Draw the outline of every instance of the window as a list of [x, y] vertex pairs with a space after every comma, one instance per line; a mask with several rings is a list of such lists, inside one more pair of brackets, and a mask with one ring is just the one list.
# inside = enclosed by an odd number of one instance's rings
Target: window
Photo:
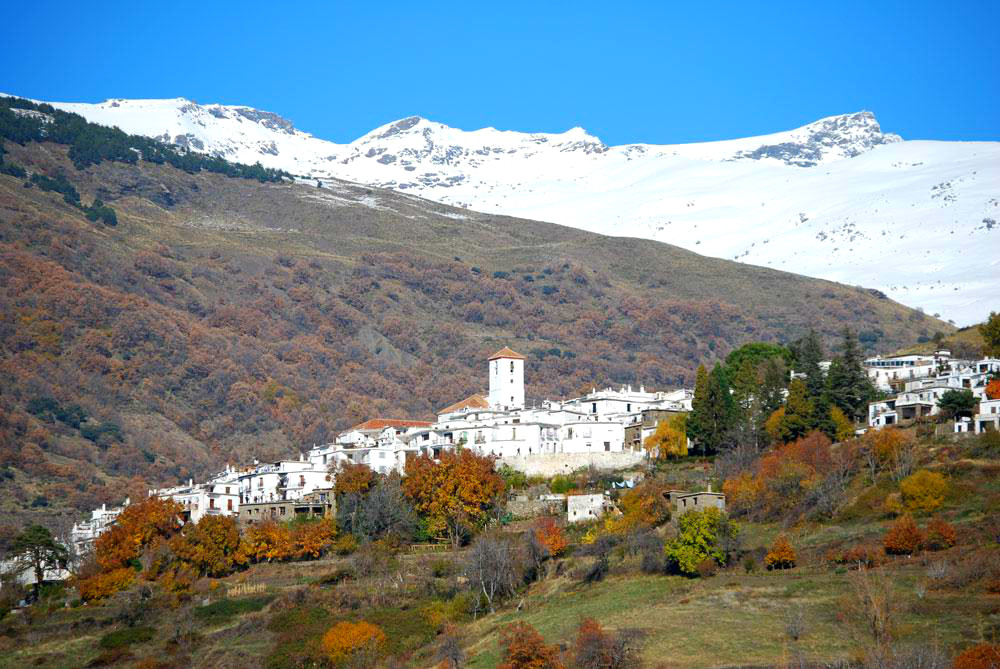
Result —
[[214, 498], [210, 498], [209, 503], [209, 509], [215, 509], [215, 500]]
[[515, 365], [514, 361], [511, 361], [510, 364], [510, 373], [513, 374], [515, 370]]
[[300, 487], [304, 487], [306, 482], [305, 477], [304, 475], [300, 475], [299, 479], [299, 483]]
[[627, 408], [627, 412], [631, 412], [632, 411], [630, 403], [627, 403], [626, 408]]
[[597, 403], [595, 402], [596, 403], [592, 403], [592, 413], [597, 413]]
[[604, 450], [606, 451], [610, 451], [610, 443], [609, 441], [605, 441], [604, 444]]
[[227, 486], [225, 488], [225, 494], [230, 494], [230, 488], [231, 487]]

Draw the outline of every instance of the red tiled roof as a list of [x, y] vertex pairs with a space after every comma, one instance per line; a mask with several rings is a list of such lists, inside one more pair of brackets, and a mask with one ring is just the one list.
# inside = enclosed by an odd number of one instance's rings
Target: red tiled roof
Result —
[[477, 409], [484, 409], [489, 408], [489, 403], [486, 398], [479, 394], [475, 394], [440, 410], [436, 413], [441, 414], [454, 412], [464, 408]]
[[407, 427], [428, 427], [432, 425], [432, 422], [406, 419], [392, 419], [377, 418], [370, 419], [362, 423], [351, 428], [351, 430], [380, 430], [389, 427], [394, 427], [398, 428]]
[[507, 347], [505, 347], [488, 358], [489, 362], [496, 359], [516, 359], [525, 360], [526, 357], [514, 351]]

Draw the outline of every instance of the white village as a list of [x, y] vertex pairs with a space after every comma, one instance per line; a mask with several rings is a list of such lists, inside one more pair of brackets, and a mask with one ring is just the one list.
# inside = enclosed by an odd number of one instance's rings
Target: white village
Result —
[[[639, 464], [649, 455], [642, 445], [663, 419], [690, 411], [694, 391], [687, 389], [657, 392], [629, 387], [607, 388], [566, 400], [544, 400], [537, 406], [525, 406], [524, 356], [506, 347], [488, 357], [489, 391], [484, 395], [476, 394], [439, 410], [436, 421], [376, 417], [344, 431], [332, 443], [315, 446], [288, 460], [228, 467], [209, 480], [150, 490], [149, 495], [176, 500], [183, 508], [186, 522], [195, 522], [207, 515], [232, 515], [245, 524], [270, 520], [285, 520], [301, 515], [331, 515], [334, 503], [332, 474], [339, 463], [361, 464], [380, 474], [403, 473], [407, 459], [421, 455], [436, 458], [443, 451], [467, 448], [528, 475], [550, 477], [590, 467], [606, 470], [624, 470]], [[969, 390], [978, 402], [978, 414], [956, 418], [951, 428], [956, 433], [1000, 430], [1000, 399], [987, 399], [985, 388], [991, 376], [1000, 373], [1000, 358], [954, 359], [946, 349], [928, 355], [875, 356], [864, 361], [865, 371], [883, 398], [869, 404], [869, 430], [939, 415], [938, 401], [947, 390]], [[90, 551], [96, 538], [109, 528], [124, 507], [101, 507], [72, 528], [70, 539], [78, 556]], [[598, 518], [610, 506], [606, 494], [556, 495], [568, 523]], [[703, 491], [673, 491], [670, 501], [678, 511], [710, 505], [725, 509], [725, 495], [710, 489]]]

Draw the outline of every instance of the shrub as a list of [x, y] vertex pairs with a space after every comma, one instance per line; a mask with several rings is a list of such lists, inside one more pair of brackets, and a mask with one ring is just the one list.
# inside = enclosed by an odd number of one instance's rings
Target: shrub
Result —
[[943, 503], [948, 491], [948, 482], [942, 474], [922, 469], [904, 479], [901, 483], [901, 491], [904, 504], [909, 509], [915, 511], [930, 512], [940, 507]]
[[76, 581], [76, 586], [81, 600], [85, 602], [103, 599], [129, 587], [133, 582], [136, 576], [135, 569], [125, 567], [105, 572], [99, 573], [93, 576]]
[[925, 541], [925, 546], [930, 550], [941, 550], [949, 548], [953, 546], [957, 543], [957, 535], [953, 526], [939, 518], [935, 517], [930, 522], [927, 527]]
[[225, 599], [214, 602], [206, 606], [199, 607], [194, 609], [194, 617], [207, 624], [218, 624], [226, 622], [232, 618], [243, 614], [262, 610], [274, 598], [269, 596], [240, 599]]
[[714, 576], [718, 571], [718, 564], [712, 559], [706, 559], [699, 562], [696, 567], [696, 570], [700, 578], [708, 578]]
[[552, 480], [549, 487], [552, 493], [557, 494], [564, 494], [577, 487], [575, 481], [564, 475], [556, 475]]
[[126, 628], [105, 634], [99, 641], [99, 646], [103, 649], [113, 649], [127, 646], [152, 640], [155, 635], [155, 630], [151, 627], [133, 627]]
[[883, 562], [884, 555], [881, 548], [874, 546], [861, 544], [857, 544], [846, 549], [842, 552], [834, 555], [830, 558], [833, 563], [846, 565], [856, 568], [868, 568], [877, 566]]
[[923, 537], [919, 529], [911, 516], [907, 514], [901, 517], [891, 526], [884, 539], [884, 546], [887, 554], [896, 555], [909, 555], [918, 551], [923, 542]]
[[745, 572], [748, 574], [754, 573], [757, 569], [757, 563], [755, 558], [751, 555], [747, 555], [743, 560], [742, 564]]
[[523, 622], [516, 622], [502, 629], [500, 635], [500, 643], [502, 654], [502, 660], [496, 669], [564, 669], [559, 659], [559, 647], [546, 645], [543, 638], [533, 626]]
[[321, 642], [323, 650], [334, 664], [343, 662], [349, 658], [359, 660], [359, 664], [373, 664], [382, 651], [387, 641], [386, 633], [379, 627], [364, 621], [355, 622], [341, 621], [336, 624], [325, 633]]
[[982, 643], [965, 650], [956, 657], [954, 663], [954, 669], [995, 669], [1000, 666], [1000, 645], [984, 643]]
[[720, 537], [724, 534], [736, 535], [737, 531], [734, 525], [715, 508], [710, 508], [703, 511], [694, 511], [683, 514], [678, 520], [679, 530], [677, 538], [666, 547], [665, 551], [667, 559], [671, 566], [680, 572], [689, 575], [698, 574], [698, 564], [709, 558], [719, 564], [725, 564], [727, 558], [726, 553], [720, 545]]
[[765, 564], [769, 570], [794, 568], [796, 564], [796, 554], [791, 544], [785, 535], [779, 535], [765, 557]]

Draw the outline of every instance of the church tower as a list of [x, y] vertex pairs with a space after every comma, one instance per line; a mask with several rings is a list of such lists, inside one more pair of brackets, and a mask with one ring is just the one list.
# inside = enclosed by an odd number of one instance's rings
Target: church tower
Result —
[[489, 406], [494, 409], [524, 408], [524, 356], [505, 347], [489, 357]]

